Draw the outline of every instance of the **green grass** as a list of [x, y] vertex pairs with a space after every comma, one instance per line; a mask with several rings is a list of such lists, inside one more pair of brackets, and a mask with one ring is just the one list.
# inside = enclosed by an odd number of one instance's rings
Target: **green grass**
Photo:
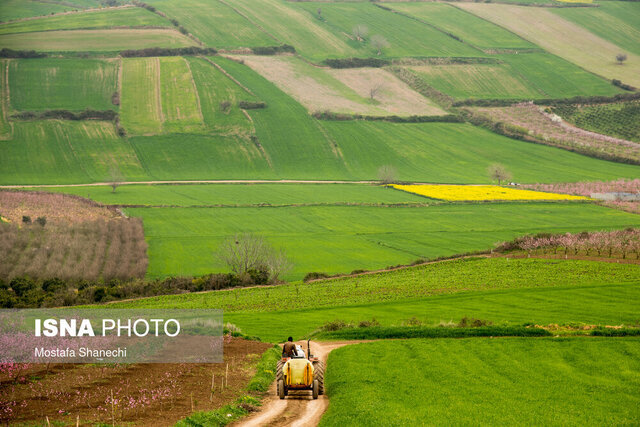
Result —
[[355, 184], [200, 184], [196, 185], [128, 185], [119, 187], [114, 194], [110, 186], [90, 186], [49, 188], [45, 190], [82, 196], [106, 204], [125, 204], [158, 206], [165, 205], [182, 206], [186, 207], [212, 205], [267, 205], [310, 204], [351, 204], [366, 203], [370, 204], [421, 203], [429, 202], [425, 198], [405, 192], [397, 191], [387, 187]]
[[448, 183], [488, 183], [489, 179], [486, 173], [488, 166], [497, 162], [508, 166], [516, 182], [535, 182], [597, 180], [621, 176], [630, 178], [638, 175], [639, 167], [602, 161], [555, 148], [512, 140], [467, 124], [430, 123], [426, 124], [405, 124], [361, 122], [323, 122], [322, 125], [337, 143], [349, 168], [355, 176], [374, 178], [380, 165], [391, 165], [397, 169], [400, 180]]
[[9, 48], [17, 50], [35, 50], [49, 52], [115, 52], [128, 49], [139, 49], [157, 47], [177, 48], [196, 45], [194, 41], [173, 29], [106, 29], [102, 30], [66, 30], [11, 34], [0, 35], [0, 48]]
[[120, 111], [122, 124], [129, 135], [153, 134], [162, 132], [162, 116], [160, 96], [160, 64], [158, 58], [133, 58], [122, 60], [122, 77], [121, 107]]
[[47, 58], [41, 59], [14, 60], [10, 62], [9, 73], [11, 105], [14, 110], [39, 111], [52, 109], [83, 110], [87, 108], [99, 110], [118, 109], [111, 102], [112, 94], [117, 91], [117, 62], [91, 59], [61, 59]]
[[[241, 88], [216, 68], [205, 60], [198, 58], [185, 58], [188, 62], [196, 86], [202, 114], [205, 123], [208, 128], [215, 131], [240, 135], [247, 134], [253, 130], [253, 126], [238, 106], [238, 101], [255, 101], [255, 97]], [[223, 102], [229, 102], [231, 106], [225, 111], [222, 105]]]
[[454, 35], [466, 42], [483, 49], [512, 49], [535, 48], [535, 45], [504, 29], [487, 21], [447, 4], [441, 3], [390, 3], [385, 6], [412, 16]]
[[93, 121], [81, 122], [46, 120], [47, 121], [13, 122], [13, 139], [8, 141], [0, 141], [0, 181], [4, 184], [48, 182], [49, 183], [66, 183], [109, 180], [109, 171], [116, 165], [127, 179], [140, 180], [146, 177], [135, 153], [127, 141], [117, 137], [113, 123]]
[[[229, 6], [218, 0], [209, 1], [205, 0], [186, 0], [178, 2], [171, 0], [151, 0], [147, 2], [177, 21], [208, 46], [220, 48], [230, 48], [267, 46], [278, 44], [274, 39], [237, 13]], [[228, 3], [233, 5], [234, 1]]]
[[198, 97], [189, 66], [185, 59], [181, 57], [164, 57], [159, 59], [160, 63], [160, 83], [162, 110], [164, 120], [163, 127], [165, 132], [184, 133], [199, 132], [203, 130], [203, 120]]
[[633, 141], [640, 142], [640, 101], [630, 101], [632, 102], [595, 105], [583, 105], [585, 106], [571, 105], [553, 107], [553, 111], [567, 121], [574, 124], [578, 127], [599, 133]]
[[202, 274], [226, 269], [214, 259], [214, 252], [224, 238], [240, 232], [251, 232], [261, 234], [275, 246], [284, 248], [295, 264], [288, 279], [300, 279], [310, 271], [347, 272], [357, 269], [374, 269], [401, 263], [407, 263], [421, 257], [429, 258], [491, 248], [494, 243], [532, 232], [575, 232], [636, 226], [640, 223], [639, 216], [590, 204], [572, 204], [517, 203], [503, 204], [442, 205], [420, 208], [351, 207], [331, 206], [264, 208], [140, 208], [126, 209], [130, 215], [143, 217], [145, 225], [145, 235], [149, 244], [150, 263], [148, 273], [149, 277]]
[[133, 27], [156, 26], [171, 27], [170, 22], [164, 18], [145, 9], [137, 7], [112, 10], [108, 9], [95, 11], [76, 13], [39, 19], [30, 20], [11, 23], [0, 26], [0, 34], [9, 34], [61, 30], [90, 29], [94, 29], [118, 27]]
[[14, 0], [3, 0], [3, 3], [0, 9], [0, 21], [5, 22], [13, 20], [37, 16], [48, 15], [52, 13], [59, 13], [68, 11], [74, 8], [67, 5], [39, 2], [34, 1]]
[[603, 38], [608, 40], [625, 50], [640, 55], [640, 14], [640, 9], [635, 4], [622, 1], [604, 1], [599, 3], [599, 8], [561, 8], [552, 10], [558, 15], [581, 26]]
[[[303, 2], [290, 4], [305, 12], [308, 19], [334, 33], [337, 38], [342, 38], [353, 49], [357, 51], [357, 56], [377, 56], [377, 49], [372, 46], [370, 42], [373, 35], [382, 35], [388, 42], [390, 47], [383, 49], [382, 55], [387, 57], [426, 56], [483, 56], [482, 52], [462, 43], [431, 27], [408, 17], [386, 11], [367, 2], [361, 3], [316, 3]], [[353, 28], [360, 23], [368, 27], [368, 35], [362, 43], [350, 38]], [[317, 11], [319, 7], [322, 11], [322, 20], [317, 19]], [[325, 48], [325, 52], [333, 52]]]
[[[294, 46], [301, 54], [310, 59], [319, 60], [329, 57], [345, 57], [356, 56], [360, 53], [356, 47], [349, 43], [349, 39], [342, 34], [336, 34], [323, 23], [317, 20], [304, 10], [291, 3], [277, 0], [233, 0], [230, 4], [257, 26], [259, 26], [276, 40], [270, 44], [277, 44], [286, 43]], [[325, 8], [330, 5], [324, 2], [321, 7]]]
[[330, 369], [326, 375], [327, 394], [332, 402], [319, 425], [335, 425], [518, 425], [534, 422], [541, 425], [619, 425], [636, 423], [640, 399], [635, 391], [640, 387], [640, 340], [635, 338], [618, 339], [596, 338], [526, 338], [480, 339], [460, 339], [386, 341], [348, 346], [333, 351], [329, 358]]

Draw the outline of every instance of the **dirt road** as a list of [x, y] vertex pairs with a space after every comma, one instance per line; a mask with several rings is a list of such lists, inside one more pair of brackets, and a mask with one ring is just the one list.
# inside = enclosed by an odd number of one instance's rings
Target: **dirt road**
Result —
[[[328, 406], [329, 401], [326, 395], [321, 395], [317, 400], [313, 400], [310, 391], [290, 391], [287, 399], [281, 400], [276, 396], [276, 386], [274, 381], [269, 391], [269, 395], [264, 400], [260, 411], [254, 415], [234, 425], [247, 427], [262, 426], [288, 426], [297, 427], [317, 425]], [[364, 341], [344, 341], [327, 343], [311, 342], [311, 353], [317, 356], [326, 363], [330, 352], [335, 349], [345, 345], [359, 343]], [[298, 343], [307, 351], [306, 340]]]

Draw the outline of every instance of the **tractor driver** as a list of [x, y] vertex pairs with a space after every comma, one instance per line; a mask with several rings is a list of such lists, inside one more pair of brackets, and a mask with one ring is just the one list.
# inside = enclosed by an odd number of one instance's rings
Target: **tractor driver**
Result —
[[282, 353], [283, 357], [296, 357], [297, 355], [296, 347], [293, 341], [292, 337], [288, 337], [288, 341], [284, 344]]

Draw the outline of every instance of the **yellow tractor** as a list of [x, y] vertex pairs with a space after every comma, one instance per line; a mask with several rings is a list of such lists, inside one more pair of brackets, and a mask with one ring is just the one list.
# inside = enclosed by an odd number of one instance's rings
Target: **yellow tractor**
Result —
[[310, 344], [308, 340], [307, 345], [307, 357], [300, 345], [296, 345], [296, 351], [297, 355], [293, 357], [284, 357], [278, 362], [276, 376], [277, 388], [277, 392], [280, 399], [284, 399], [288, 394], [289, 390], [311, 390], [313, 399], [317, 399], [319, 395], [324, 394], [324, 363], [310, 353]]

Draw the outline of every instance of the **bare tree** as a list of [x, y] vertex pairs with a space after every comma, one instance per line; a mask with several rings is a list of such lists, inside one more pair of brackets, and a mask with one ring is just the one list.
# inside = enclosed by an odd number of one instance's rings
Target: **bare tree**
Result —
[[382, 89], [383, 85], [381, 82], [378, 82], [373, 84], [369, 91], [371, 101], [372, 100], [374, 100], [377, 96], [380, 90]]
[[389, 46], [387, 39], [380, 35], [373, 35], [371, 38], [371, 44], [377, 51], [377, 55], [381, 55], [383, 49]]
[[392, 166], [388, 165], [382, 165], [378, 170], [378, 180], [383, 184], [391, 184], [397, 182], [397, 173], [396, 169]]
[[110, 178], [110, 185], [112, 188], [112, 193], [115, 193], [117, 188], [118, 187], [124, 182], [124, 178], [121, 173], [118, 167], [117, 166], [113, 166], [110, 170], [109, 174]]
[[363, 41], [368, 34], [368, 27], [362, 24], [357, 24], [359, 25], [354, 26], [352, 30], [352, 34], [354, 38], [358, 41]]
[[218, 249], [217, 255], [231, 270], [234, 274], [239, 275], [245, 274], [251, 271], [264, 271], [268, 273], [271, 282], [277, 282], [280, 276], [288, 271], [292, 268], [292, 264], [286, 255], [285, 250], [276, 250], [261, 236], [249, 233], [242, 233], [228, 238], [222, 243]]
[[627, 59], [627, 54], [623, 53], [620, 53], [616, 55], [616, 59], [621, 66]]
[[513, 175], [502, 165], [497, 163], [492, 165], [488, 167], [488, 174], [492, 180], [497, 180], [499, 186], [503, 180], [504, 181], [511, 179]]

